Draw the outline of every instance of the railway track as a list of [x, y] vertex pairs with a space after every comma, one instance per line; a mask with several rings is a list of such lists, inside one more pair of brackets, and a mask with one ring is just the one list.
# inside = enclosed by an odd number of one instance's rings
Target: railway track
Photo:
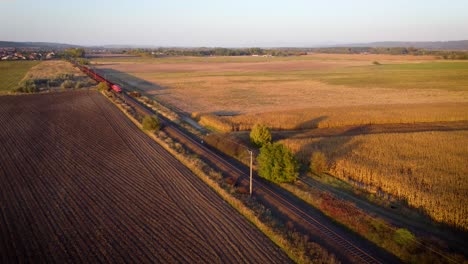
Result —
[[[355, 241], [351, 238], [346, 238], [347, 235], [341, 230], [336, 231], [333, 226], [325, 224], [308, 212], [307, 208], [297, 206], [290, 198], [284, 196], [284, 192], [278, 191], [278, 187], [275, 187], [254, 177], [253, 181], [255, 194], [262, 197], [270, 204], [276, 206], [278, 210], [289, 216], [302, 221], [303, 225], [309, 232], [317, 234], [330, 244], [335, 246], [345, 256], [350, 257], [351, 262], [360, 263], [395, 263], [399, 262], [397, 258], [392, 256], [384, 262], [381, 256], [377, 256], [361, 246], [357, 245]], [[165, 132], [175, 139], [184, 144], [199, 156], [212, 163], [225, 173], [237, 179], [237, 183], [248, 188], [249, 180], [249, 175], [217, 153], [216, 153], [198, 140], [184, 132], [178, 127], [167, 119], [160, 116]], [[132, 98], [125, 94], [119, 94], [118, 96], [130, 105], [134, 107], [137, 112], [144, 115], [152, 115], [156, 114]]]

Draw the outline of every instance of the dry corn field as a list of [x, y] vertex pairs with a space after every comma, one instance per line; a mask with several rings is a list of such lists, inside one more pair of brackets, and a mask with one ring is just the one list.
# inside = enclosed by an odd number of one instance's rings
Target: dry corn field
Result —
[[463, 121], [468, 120], [468, 103], [440, 103], [438, 104], [411, 104], [407, 105], [403, 104], [392, 105], [358, 106], [342, 107], [314, 108], [290, 111], [286, 112], [271, 112], [255, 114], [242, 115], [230, 117], [217, 117], [231, 126], [231, 129], [236, 131], [249, 130], [257, 123], [262, 123], [272, 129], [279, 130], [292, 130], [318, 128], [337, 127], [355, 125], [403, 123], [428, 122], [459, 121]]
[[281, 141], [292, 149], [303, 162], [308, 162], [314, 150], [324, 152], [329, 161], [330, 173], [337, 177], [347, 181], [356, 181], [368, 186], [374, 191], [380, 190], [407, 201], [409, 205], [423, 209], [432, 219], [468, 230], [468, 168], [467, 164], [468, 150], [468, 131], [453, 131], [449, 132], [426, 132], [385, 134], [331, 137], [307, 138], [297, 139], [293, 137]]

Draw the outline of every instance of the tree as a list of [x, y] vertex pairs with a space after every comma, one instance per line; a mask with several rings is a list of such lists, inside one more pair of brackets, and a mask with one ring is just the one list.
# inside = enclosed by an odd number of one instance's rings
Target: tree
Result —
[[322, 152], [318, 151], [314, 152], [311, 158], [310, 166], [310, 170], [313, 172], [318, 174], [327, 171], [327, 161], [325, 156]]
[[82, 48], [69, 48], [63, 51], [63, 56], [66, 58], [83, 58], [85, 55], [85, 50]]
[[253, 126], [253, 127], [250, 134], [250, 139], [253, 145], [257, 147], [261, 147], [266, 144], [271, 142], [272, 138], [271, 134], [269, 130], [266, 126], [259, 124], [257, 124]]
[[260, 153], [257, 159], [259, 166], [259, 175], [264, 178], [277, 183], [287, 182], [291, 182], [295, 181], [298, 175], [299, 165], [297, 161], [292, 153], [288, 148], [283, 145], [279, 143], [267, 143], [261, 148]]
[[82, 65], [90, 65], [90, 61], [87, 59], [83, 58], [79, 58], [75, 61], [79, 64]]
[[143, 128], [143, 130], [151, 130], [156, 131], [154, 130], [159, 130], [160, 126], [160, 123], [158, 117], [155, 115], [151, 116], [147, 115], [143, 118], [142, 124]]

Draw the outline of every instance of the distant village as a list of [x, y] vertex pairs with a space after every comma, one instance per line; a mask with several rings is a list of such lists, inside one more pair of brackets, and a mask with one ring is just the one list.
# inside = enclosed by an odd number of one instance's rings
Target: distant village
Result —
[[23, 48], [19, 49], [15, 48], [6, 47], [4, 48], [0, 48], [0, 60], [4, 61], [19, 60], [48, 60], [53, 59], [56, 57], [56, 53], [53, 51], [42, 51], [38, 48]]

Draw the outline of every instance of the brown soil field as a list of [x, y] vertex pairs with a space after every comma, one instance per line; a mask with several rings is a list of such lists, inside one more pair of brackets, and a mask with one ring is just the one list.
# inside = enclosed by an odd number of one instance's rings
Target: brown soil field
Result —
[[77, 91], [23, 96], [0, 96], [0, 164], [0, 252], [2, 263], [21, 262], [50, 262], [54, 263], [75, 262], [89, 263], [93, 262], [228, 263], [284, 263], [290, 260], [271, 241], [241, 216], [198, 178], [162, 148], [144, 134], [106, 99], [96, 92]]

